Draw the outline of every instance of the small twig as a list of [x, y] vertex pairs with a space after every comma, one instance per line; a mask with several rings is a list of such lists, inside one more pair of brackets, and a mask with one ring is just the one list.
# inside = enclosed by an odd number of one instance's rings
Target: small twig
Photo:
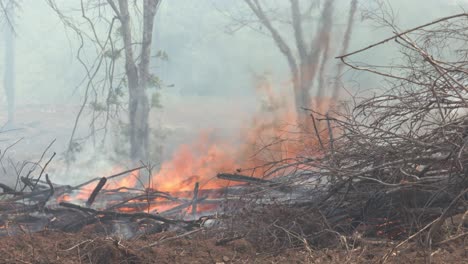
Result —
[[[170, 215], [180, 211], [192, 205], [193, 203], [193, 201], [188, 201], [184, 203], [162, 212], [159, 213], [162, 215]], [[207, 196], [205, 196], [197, 199], [197, 203], [199, 203], [204, 200], [207, 199]]]
[[241, 239], [245, 237], [245, 235], [238, 235], [236, 236], [230, 237], [221, 239], [217, 241], [216, 241], [215, 245], [218, 246], [222, 246], [227, 244], [233, 241]]
[[227, 180], [239, 182], [257, 183], [271, 183], [271, 181], [266, 180], [253, 177], [236, 174], [223, 173], [219, 173], [217, 176], [217, 178]]
[[312, 113], [310, 114], [312, 121], [313, 125], [316, 136], [319, 142], [320, 146], [323, 152], [325, 150], [320, 134], [318, 130], [318, 128], [316, 123], [315, 118]]
[[[40, 166], [40, 164], [43, 159], [45, 155], [55, 142], [56, 140], [55, 138], [45, 149], [42, 153], [41, 156], [38, 161], [33, 163], [34, 165], [28, 172], [25, 178], [28, 178], [29, 180], [29, 177], [33, 171], [34, 172], [36, 170], [37, 166]], [[27, 186], [25, 186], [27, 185], [23, 186], [22, 191], [24, 191]], [[36, 183], [37, 185], [37, 182]]]
[[382, 259], [382, 264], [385, 263], [392, 253], [398, 248], [407, 243], [414, 238], [419, 235], [423, 232], [429, 228], [435, 223], [438, 221], [438, 218], [437, 218], [412, 235], [405, 240], [401, 242], [394, 247], [388, 252], [386, 253]]
[[56, 154], [55, 151], [51, 157], [42, 168], [40, 174], [33, 187], [32, 186], [32, 191], [34, 191], [42, 176], [45, 170], [54, 157], [55, 157]]
[[445, 220], [449, 215], [449, 213], [454, 206], [458, 201], [461, 198], [467, 193], [468, 193], [468, 188], [466, 188], [466, 189], [459, 193], [450, 203], [441, 215], [436, 219], [437, 221], [433, 224], [428, 232], [426, 240], [426, 246], [430, 246], [432, 242], [432, 235], [436, 233], [438, 231]]
[[[2, 154], [1, 152], [0, 160], [0, 164], [1, 164], [4, 157], [8, 151], [8, 150], [14, 146], [22, 140], [25, 138], [21, 138], [19, 139], [12, 144], [5, 148], [3, 152]], [[3, 169], [6, 174], [6, 171], [4, 167]]]
[[[107, 177], [106, 176], [107, 180], [108, 180], [121, 176], [125, 175], [129, 173], [143, 169], [146, 166], [141, 166], [136, 168], [127, 170]], [[101, 177], [97, 177], [90, 180], [76, 186], [71, 189], [80, 189], [80, 188], [96, 181], [102, 180], [101, 179]]]
[[166, 242], [178, 239], [194, 234], [203, 230], [205, 229], [203, 228], [199, 228], [185, 233], [183, 234], [172, 237], [171, 237], [157, 241], [141, 248], [138, 250], [141, 250], [153, 247], [161, 244]]
[[334, 145], [334, 141], [333, 132], [331, 126], [330, 120], [328, 112], [327, 112], [326, 117], [328, 132], [329, 134], [329, 138], [330, 150], [333, 157], [335, 153]]
[[462, 218], [459, 224], [458, 223], [457, 232], [461, 232], [465, 222], [466, 222], [468, 215], [468, 210], [466, 210], [463, 214]]
[[59, 251], [69, 251], [75, 249], [75, 248], [80, 246], [84, 244], [89, 242], [93, 242], [95, 240], [88, 239], [83, 241], [82, 241], [79, 243], [67, 249], [61, 250]]
[[464, 237], [468, 235], [468, 232], [467, 232], [460, 234], [449, 238], [440, 242], [436, 243], [435, 246], [440, 246], [442, 245], [458, 239]]
[[385, 43], [394, 39], [396, 39], [402, 36], [417, 30], [448, 20], [460, 17], [467, 16], [468, 16], [468, 14], [466, 13], [460, 13], [462, 14], [457, 14], [452, 16], [444, 17], [434, 21], [419, 26], [405, 31], [383, 40], [374, 44], [370, 45], [366, 47], [353, 52], [336, 57], [334, 58], [338, 59], [342, 59], [356, 54], [372, 48]]

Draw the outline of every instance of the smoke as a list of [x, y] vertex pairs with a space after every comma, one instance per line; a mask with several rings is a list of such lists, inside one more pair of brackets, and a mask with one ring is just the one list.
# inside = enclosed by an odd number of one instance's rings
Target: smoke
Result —
[[[250, 122], [246, 121], [248, 116], [253, 116], [259, 103], [254, 99], [258, 96], [252, 84], [249, 67], [258, 72], [270, 71], [270, 81], [275, 89], [290, 81], [288, 65], [270, 38], [249, 27], [243, 27], [234, 34], [225, 34], [226, 25], [232, 24], [232, 17], [213, 9], [213, 4], [222, 5], [227, 13], [245, 13], [238, 1], [217, 1], [209, 0], [191, 1], [174, 0], [162, 2], [156, 25], [155, 52], [162, 50], [168, 54], [168, 61], [153, 60], [154, 74], [167, 83], [176, 86], [161, 89], [161, 102], [163, 109], [152, 112], [152, 126], [158, 117], [170, 133], [164, 141], [164, 159], [169, 159], [180, 145], [196, 140], [199, 131], [208, 128], [214, 128], [216, 134], [239, 134], [239, 128], [256, 126], [263, 128], [267, 116], [273, 124], [279, 123], [273, 113]], [[26, 139], [13, 149], [37, 158], [44, 149], [40, 142], [48, 142], [57, 137], [56, 150], [59, 158], [66, 146], [76, 113], [76, 104], [82, 101], [83, 90], [81, 85], [76, 95], [71, 96], [86, 74], [75, 58], [79, 42], [71, 33], [67, 35], [59, 20], [42, 1], [32, 1], [21, 6], [21, 17], [16, 21], [16, 88], [17, 110], [16, 121], [24, 130], [2, 136], [11, 143], [22, 136]], [[370, 30], [369, 21], [360, 21], [357, 16], [357, 0], [322, 1], [322, 9], [312, 15], [320, 15], [319, 25], [315, 26], [316, 20], [304, 26], [304, 34], [315, 42], [307, 48], [316, 48], [315, 64], [317, 75], [314, 85], [318, 85], [320, 95], [325, 84], [325, 77], [334, 61], [330, 57], [336, 46], [342, 52], [368, 44], [390, 33], [382, 29]], [[403, 20], [399, 24], [403, 28], [453, 12], [458, 7], [439, 0], [413, 1], [394, 0], [391, 5], [400, 13]], [[96, 155], [92, 146], [85, 146], [77, 158], [78, 172], [59, 171], [56, 175], [65, 182], [71, 180], [79, 182], [86, 177], [105, 176], [109, 168], [117, 162], [125, 164], [125, 160], [104, 159], [91, 166], [89, 162]], [[330, 38], [330, 32], [344, 23], [344, 32], [343, 41], [337, 45]], [[9, 54], [5, 40], [0, 38], [0, 69], [5, 69], [5, 56]], [[372, 87], [372, 79], [363, 75], [355, 78], [364, 89]], [[278, 9], [289, 8], [288, 1], [263, 1], [274, 7], [278, 2]], [[370, 57], [373, 61], [392, 57], [391, 52], [385, 51]], [[85, 47], [83, 57], [91, 64], [93, 47]], [[48, 103], [57, 108], [57, 113], [40, 112]], [[66, 5], [69, 11], [77, 3], [67, 0], [57, 0], [62, 5]], [[277, 98], [291, 100], [291, 90], [285, 89], [284, 94], [279, 94]], [[292, 34], [285, 29], [290, 25], [280, 24], [279, 30], [288, 37]], [[343, 73], [344, 66], [340, 64], [336, 69], [340, 78]], [[339, 87], [332, 85], [333, 94], [338, 94]], [[0, 87], [0, 97], [5, 98], [4, 87]], [[70, 19], [78, 19], [82, 15], [76, 12]], [[7, 120], [6, 111], [0, 117], [2, 122]], [[79, 133], [83, 137], [87, 135], [84, 127]], [[423, 8], [425, 17], [416, 16]], [[60, 162], [56, 159], [51, 163], [60, 167]], [[72, 110], [61, 109], [60, 103]], [[284, 120], [291, 120], [286, 111]], [[8, 81], [2, 78], [0, 86]], [[349, 78], [341, 80], [347, 85]], [[86, 127], [89, 118], [82, 122]], [[254, 138], [259, 133], [252, 133]]]
[[[345, 32], [344, 36], [343, 45], [340, 54], [345, 54], [347, 51], [349, 47], [353, 29], [354, 21], [355, 14], [357, 9], [358, 0], [352, 0], [351, 2], [351, 6], [349, 12], [346, 31]], [[334, 87], [333, 92], [333, 98], [338, 98], [339, 96], [341, 75], [343, 74], [344, 66], [346, 66], [342, 63], [339, 63], [337, 73], [337, 78], [336, 78]]]
[[311, 63], [311, 70], [310, 74], [312, 80], [314, 80], [317, 72], [317, 66], [319, 62], [320, 57], [322, 57], [321, 68], [320, 66], [319, 73], [318, 88], [317, 95], [322, 97], [324, 86], [323, 82], [323, 77], [328, 57], [330, 41], [330, 35], [332, 28], [333, 24], [334, 0], [326, 1], [326, 2], [322, 12], [319, 25], [319, 29], [315, 38], [312, 44], [312, 49], [310, 65]]
[[[326, 85], [324, 79], [325, 81], [326, 68], [329, 57], [330, 43], [330, 34], [327, 34], [323, 40], [323, 44], [322, 60], [319, 72], [317, 95], [316, 95], [318, 99], [322, 98], [324, 95], [324, 90]], [[317, 107], [320, 111], [322, 110], [322, 106], [319, 102], [319, 104]]]
[[15, 21], [15, 13], [14, 4], [10, 4], [12, 5], [7, 6], [5, 11], [7, 16], [8, 24], [4, 26], [5, 30], [5, 59], [4, 82], [5, 94], [6, 94], [8, 106], [8, 124], [12, 125], [14, 123], [15, 101], [15, 80], [16, 76], [15, 71], [15, 46], [16, 48], [15, 40], [16, 36], [13, 28]]

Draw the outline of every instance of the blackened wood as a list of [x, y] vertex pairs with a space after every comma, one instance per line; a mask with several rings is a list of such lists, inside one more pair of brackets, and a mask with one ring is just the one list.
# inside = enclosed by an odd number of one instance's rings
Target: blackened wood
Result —
[[107, 178], [106, 177], [102, 177], [97, 185], [89, 197], [86, 203], [86, 206], [89, 207], [92, 205], [96, 198], [98, 194], [107, 182]]
[[[116, 208], [128, 206], [126, 204], [131, 201], [138, 200], [138, 201], [158, 198], [162, 198], [167, 199], [172, 202], [179, 201], [179, 199], [171, 196], [168, 194], [161, 192], [152, 192], [154, 193], [145, 194], [132, 197], [125, 199], [125, 200], [112, 205], [105, 209], [105, 211], [111, 210]], [[144, 204], [148, 205], [148, 201]]]
[[[145, 168], [145, 166], [141, 166], [136, 168], [127, 170], [110, 176], [106, 177], [108, 180], [121, 176], [125, 175], [132, 172], [137, 171], [143, 168]], [[78, 185], [74, 187], [72, 188], [74, 189], [80, 189], [80, 188], [89, 184], [93, 182], [97, 181], [101, 179], [102, 178], [99, 177], [92, 179], [88, 181]]]
[[35, 182], [34, 185], [31, 190], [34, 191], [40, 180], [45, 170], [49, 164], [56, 155], [55, 151], [52, 156], [50, 158], [42, 168], [38, 178]]
[[194, 189], [194, 193], [192, 203], [192, 214], [195, 218], [197, 212], [197, 208], [198, 194], [199, 186], [199, 182], [196, 182], [195, 185]]
[[45, 205], [48, 201], [54, 194], [55, 190], [53, 185], [49, 178], [48, 174], [45, 175], [46, 181], [48, 183], [49, 187], [49, 193], [48, 195], [42, 203], [42, 209], [43, 209]]
[[217, 178], [227, 180], [239, 182], [255, 183], [259, 184], [266, 183], [272, 183], [271, 181], [257, 178], [243, 175], [235, 174], [223, 173], [219, 173], [217, 176]]
[[[182, 204], [168, 210], [164, 211], [159, 214], [163, 215], [170, 215], [178, 212], [189, 207], [193, 204], [193, 201], [189, 201]], [[199, 203], [204, 200], [207, 199], [207, 196], [205, 196], [197, 199], [197, 203]]]
[[22, 195], [23, 193], [24, 192], [19, 192], [8, 186], [6, 184], [0, 183], [0, 188], [4, 189], [3, 190], [3, 193], [7, 194], [18, 195]]
[[[48, 195], [50, 192], [49, 188], [48, 190], [44, 190], [29, 192], [24, 192], [19, 196], [11, 198], [12, 199], [5, 200], [5, 202], [12, 202], [25, 199], [36, 200], [40, 200], [44, 195]], [[58, 196], [72, 191], [73, 189], [69, 186], [58, 186], [60, 187], [55, 187], [55, 192]]]
[[96, 215], [109, 217], [113, 218], [117, 218], [121, 217], [126, 218], [148, 218], [170, 224], [182, 223], [186, 223], [187, 224], [192, 223], [192, 221], [174, 220], [163, 217], [162, 216], [145, 213], [139, 212], [141, 213], [123, 213], [117, 212], [101, 211], [93, 209], [80, 206], [75, 204], [63, 202], [62, 201], [59, 205], [61, 206], [75, 209], [90, 213]]
[[[31, 179], [26, 177], [22, 177], [24, 176], [20, 177], [21, 182], [22, 181], [24, 185], [28, 187], [32, 190], [34, 185], [34, 183], [32, 183]], [[36, 186], [39, 187], [45, 187], [41, 185], [42, 186]]]
[[228, 244], [230, 242], [241, 239], [245, 237], [244, 235], [236, 235], [238, 236], [229, 237], [221, 239], [217, 241], [216, 241], [215, 245], [218, 246], [222, 246]]

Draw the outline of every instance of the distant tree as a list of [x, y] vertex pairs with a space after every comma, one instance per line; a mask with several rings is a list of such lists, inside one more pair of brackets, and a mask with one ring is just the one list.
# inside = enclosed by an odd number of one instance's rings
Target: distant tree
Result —
[[[316, 96], [320, 98], [325, 95], [325, 88], [323, 77], [324, 71], [329, 55], [335, 5], [336, 1], [332, 0], [324, 1], [320, 14], [319, 20], [315, 34], [309, 32], [304, 30], [306, 22], [312, 20], [311, 12], [320, 6], [320, 0], [309, 0], [305, 1], [295, 0], [289, 0], [289, 17], [285, 19], [281, 19], [277, 17], [276, 8], [267, 9], [269, 1], [255, 0], [244, 0], [245, 3], [258, 20], [259, 23], [266, 29], [281, 53], [286, 59], [290, 70], [296, 109], [298, 116], [298, 121], [302, 124], [307, 124], [310, 119], [302, 108], [310, 108], [313, 96], [311, 92], [314, 82], [318, 82]], [[348, 22], [347, 31], [343, 45], [343, 49], [346, 50], [349, 44], [349, 38], [351, 34], [352, 23], [356, 9], [357, 0], [352, 0], [351, 5], [352, 5]], [[292, 42], [286, 33], [280, 31], [280, 27], [285, 24], [291, 25], [293, 33]], [[332, 94], [337, 95], [337, 91]]]
[[8, 118], [7, 125], [13, 125], [15, 120], [15, 75], [15, 38], [16, 38], [14, 30], [15, 10], [18, 4], [16, 1], [11, 0], [3, 1], [5, 0], [0, 0], [0, 11], [1, 9], [0, 18], [1, 24], [3, 25], [5, 45], [4, 70], [4, 87], [7, 100], [8, 108]]
[[[81, 17], [85, 23], [77, 23], [74, 17], [67, 17], [53, 0], [48, 0], [49, 6], [53, 8], [62, 20], [65, 26], [73, 30], [77, 35], [81, 44], [76, 56], [83, 65], [87, 73], [86, 92], [84, 102], [75, 123], [75, 131], [79, 119], [85, 105], [91, 100], [90, 105], [97, 111], [96, 118], [104, 113], [104, 123], [107, 124], [111, 114], [111, 107], [118, 108], [116, 101], [122, 96], [122, 87], [128, 91], [128, 117], [129, 123], [127, 129], [130, 145], [130, 158], [135, 161], [146, 161], [149, 157], [149, 125], [148, 121], [150, 108], [150, 104], [147, 94], [147, 88], [154, 85], [158, 80], [150, 74], [150, 64], [154, 22], [155, 15], [162, 0], [145, 0], [141, 2], [124, 0], [111, 0], [101, 1], [96, 0], [80, 1], [80, 7]], [[87, 44], [97, 49], [97, 57], [94, 64], [85, 63], [82, 56], [83, 48]], [[97, 87], [103, 87], [108, 90], [104, 105], [97, 99], [99, 92]], [[118, 66], [123, 66], [124, 78], [119, 78], [116, 73]], [[69, 145], [69, 153], [76, 146], [73, 133]], [[123, 64], [117, 63], [123, 51], [125, 60]], [[89, 99], [89, 94], [94, 94], [94, 99]], [[95, 118], [90, 126], [95, 127]], [[107, 126], [101, 129], [107, 131]], [[115, 22], [120, 23], [117, 27]]]
[[149, 128], [148, 119], [150, 107], [146, 92], [151, 78], [149, 68], [154, 21], [157, 9], [162, 0], [143, 0], [143, 21], [141, 45], [141, 49], [139, 55], [139, 62], [137, 66], [137, 57], [134, 56], [133, 47], [134, 43], [132, 37], [131, 20], [128, 0], [119, 0], [118, 10], [113, 0], [108, 0], [121, 24], [121, 32], [123, 39], [125, 55], [125, 70], [128, 82], [129, 100], [129, 119], [130, 125], [129, 129], [130, 143], [130, 155], [133, 160], [147, 160], [149, 152]]
[[11, 13], [11, 9], [19, 5], [19, 0], [0, 0], [0, 24], [5, 24], [12, 29], [14, 28], [13, 13]]

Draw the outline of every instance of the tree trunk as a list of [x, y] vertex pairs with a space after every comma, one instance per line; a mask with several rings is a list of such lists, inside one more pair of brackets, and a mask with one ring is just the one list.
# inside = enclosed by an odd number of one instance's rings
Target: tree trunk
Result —
[[[268, 30], [281, 53], [286, 57], [291, 73], [293, 85], [295, 109], [297, 113], [297, 119], [298, 125], [303, 126], [306, 130], [310, 128], [312, 124], [308, 112], [303, 108], [312, 108], [312, 100], [311, 91], [319, 66], [320, 56], [326, 63], [329, 47], [330, 34], [332, 27], [333, 13], [335, 0], [331, 0], [325, 1], [318, 26], [318, 30], [309, 47], [305, 41], [303, 29], [303, 19], [299, 0], [290, 0], [292, 24], [294, 33], [294, 40], [297, 50], [297, 55], [294, 54], [289, 45], [273, 25], [272, 22], [265, 12], [260, 0], [243, 0], [260, 21]], [[318, 87], [318, 89], [324, 89], [324, 87]]]
[[122, 30], [126, 59], [126, 73], [128, 81], [129, 97], [129, 118], [130, 156], [133, 161], [147, 161], [149, 158], [149, 136], [150, 132], [148, 119], [150, 110], [148, 97], [146, 91], [150, 76], [149, 69], [149, 65], [151, 54], [151, 47], [154, 19], [160, 0], [144, 0], [143, 9], [143, 33], [139, 67], [137, 67], [133, 53], [132, 42], [132, 35], [130, 25], [130, 16], [128, 6], [128, 0], [119, 0], [120, 14], [120, 18], [122, 25]]
[[129, 113], [130, 125], [129, 129], [130, 143], [130, 156], [132, 160], [137, 161], [148, 161], [149, 129], [148, 119], [149, 117], [149, 104], [144, 87], [139, 85], [131, 87], [129, 84]]
[[303, 109], [312, 108], [312, 99], [310, 91], [311, 91], [313, 80], [310, 75], [308, 67], [302, 65], [298, 74], [294, 75], [293, 82], [293, 86], [297, 118], [298, 125], [302, 126], [302, 128], [307, 132], [311, 125], [311, 120], [308, 111]]
[[5, 24], [5, 60], [4, 81], [4, 85], [8, 106], [8, 124], [13, 125], [14, 121], [15, 111], [15, 34], [13, 29], [14, 17], [14, 7], [13, 5], [7, 10], [7, 14], [10, 20], [11, 25]]
[[134, 159], [148, 160], [149, 152], [149, 133], [150, 131], [148, 122], [150, 109], [149, 102], [146, 91], [150, 77], [149, 68], [151, 53], [151, 47], [153, 32], [154, 19], [157, 7], [160, 1], [161, 0], [144, 0], [143, 13], [143, 33], [139, 69], [139, 84], [135, 98], [134, 105], [130, 105], [134, 111], [134, 129], [132, 132], [132, 139], [134, 143], [131, 147], [131, 154]]

